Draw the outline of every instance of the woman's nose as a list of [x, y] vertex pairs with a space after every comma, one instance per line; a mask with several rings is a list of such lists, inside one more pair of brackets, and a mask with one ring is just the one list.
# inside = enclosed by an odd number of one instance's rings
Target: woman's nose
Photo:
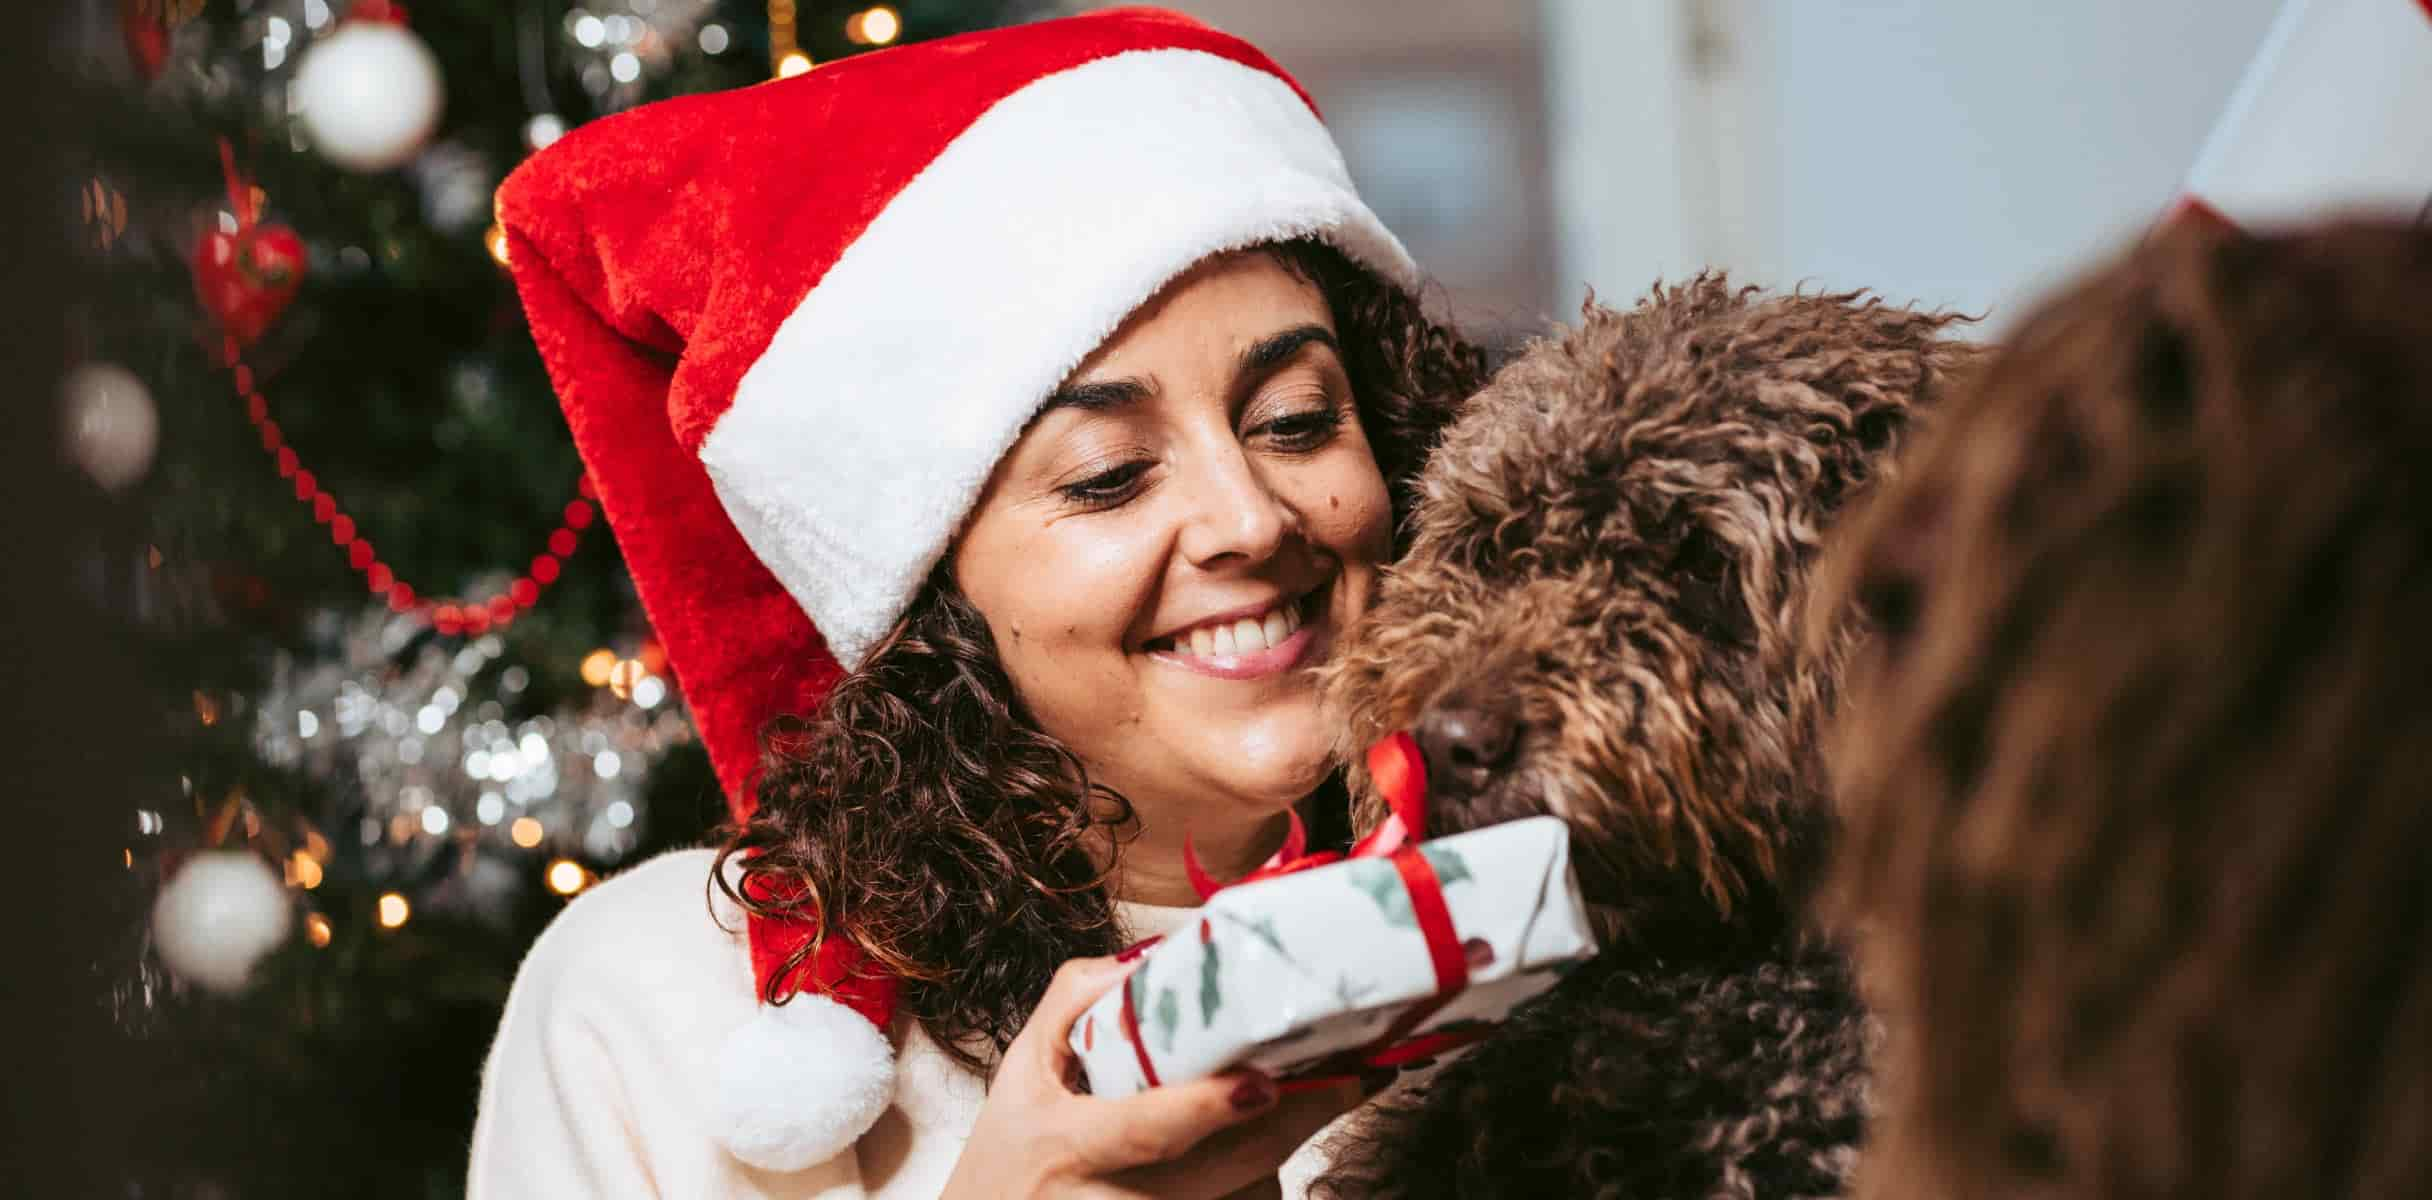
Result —
[[1235, 452], [1205, 463], [1193, 493], [1193, 509], [1181, 536], [1181, 552], [1194, 563], [1210, 566], [1235, 557], [1253, 563], [1273, 557], [1297, 523], [1296, 516], [1245, 455]]

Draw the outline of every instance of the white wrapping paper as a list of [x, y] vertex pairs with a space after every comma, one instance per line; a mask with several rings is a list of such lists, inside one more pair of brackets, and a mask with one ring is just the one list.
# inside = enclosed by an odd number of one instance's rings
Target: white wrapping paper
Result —
[[[1229, 887], [1148, 953], [1126, 983], [1097, 1000], [1072, 1029], [1071, 1041], [1096, 1095], [1126, 1095], [1149, 1086], [1140, 1051], [1125, 1033], [1126, 994], [1158, 1083], [1173, 1083], [1247, 1065], [1277, 1077], [1377, 1039], [1404, 1010], [1434, 997], [1436, 972], [1400, 874], [1386, 857], [1346, 861]], [[1522, 1001], [1552, 986], [1562, 971], [1596, 952], [1569, 860], [1568, 827], [1557, 818], [1539, 817], [1422, 843], [1469, 966], [1469, 983], [1409, 1035], [1496, 1021]]]

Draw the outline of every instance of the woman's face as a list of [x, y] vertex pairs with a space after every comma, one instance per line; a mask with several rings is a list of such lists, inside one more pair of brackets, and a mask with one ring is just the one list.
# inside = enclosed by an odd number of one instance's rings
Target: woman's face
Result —
[[952, 555], [960, 588], [985, 618], [1018, 693], [1037, 723], [1080, 755], [1095, 779], [1124, 793], [1162, 840], [1198, 828], [1201, 838], [1277, 813], [1323, 781], [1330, 742], [1308, 668], [1323, 660], [1344, 624], [1365, 609], [1392, 540], [1388, 494], [1358, 418], [1327, 305], [1318, 290], [1260, 251], [1215, 257], [1172, 282], [1077, 368], [999, 465]]

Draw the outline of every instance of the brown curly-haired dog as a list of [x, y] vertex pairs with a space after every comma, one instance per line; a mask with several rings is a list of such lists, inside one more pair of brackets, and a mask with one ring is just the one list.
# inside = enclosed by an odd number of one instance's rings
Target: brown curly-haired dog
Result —
[[1845, 646], [1801, 658], [1794, 632], [1810, 563], [1831, 517], [1872, 478], [1971, 349], [1946, 335], [1952, 318], [1883, 305], [1856, 295], [1765, 295], [1704, 276], [1622, 313], [1591, 307], [1578, 331], [1530, 347], [1471, 402], [1422, 471], [1411, 546], [1329, 671], [1329, 696], [1347, 715], [1347, 746], [1410, 727], [1428, 755], [1433, 831], [1450, 832], [1548, 811], [1569, 819], [1582, 892], [1597, 914], [1606, 949], [1481, 1046], [1369, 1113], [1337, 1142], [1319, 1194], [1405, 1196], [1791, 1197], [1839, 1193], [1862, 1126], [1867, 1027], [1838, 955], [1802, 935], [1798, 916], [1827, 840], [1828, 814], [1815, 738]]
[[1848, 529], [1817, 578], [1820, 614], [1854, 600], [1880, 627], [1852, 666], [1832, 759], [1848, 823], [1832, 906], [1856, 921], [1867, 982], [1889, 1025], [1881, 1115], [1859, 1191], [1884, 1198], [2160, 1200], [2432, 1196], [2432, 599], [2432, 230], [2360, 226], [2250, 240], [2182, 230], [2141, 247], [2030, 318], [1970, 395]]

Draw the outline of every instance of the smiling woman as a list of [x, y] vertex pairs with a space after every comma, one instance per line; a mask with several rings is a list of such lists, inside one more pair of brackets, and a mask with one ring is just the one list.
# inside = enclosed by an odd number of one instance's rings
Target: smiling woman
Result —
[[1340, 800], [1309, 673], [1338, 629], [1367, 606], [1378, 566], [1390, 558], [1407, 479], [1480, 372], [1478, 352], [1424, 315], [1417, 302], [1316, 241], [1294, 241], [1202, 261], [1139, 310], [1057, 390], [994, 471], [957, 542], [889, 640], [809, 720], [788, 726], [754, 820], [726, 852], [782, 902], [743, 902], [766, 911], [820, 910], [829, 935], [848, 938], [905, 983], [898, 1002], [948, 1054], [976, 1067], [1012, 1041], [1059, 962], [1112, 951], [1126, 939], [1114, 901], [1185, 907], [1198, 903], [1181, 872], [1183, 838], [1216, 870], [1238, 873], [1273, 849], [1286, 807]]
[[[1206, 809], [1227, 803], [1272, 819], [1324, 779], [1328, 741], [1305, 665], [1349, 615], [1365, 607], [1378, 564], [1391, 552], [1387, 490], [1358, 418], [1323, 293], [1266, 252], [1226, 255], [1193, 268], [1142, 309], [1088, 360], [997, 468], [951, 558], [954, 578], [986, 620], [1015, 689], [1041, 728], [1080, 749], [1093, 778], [1144, 806], [1128, 894], [1141, 901], [1189, 905], [1196, 894], [1158, 867], [1180, 863], [1180, 835], [1196, 832], [1218, 859], [1244, 868], [1262, 855], [1270, 821], [1228, 820]], [[1173, 799], [1189, 803], [1183, 811], [1152, 811]]]
[[1121, 976], [1117, 947], [1174, 928], [1196, 901], [1181, 868], [1186, 837], [1217, 868], [1243, 869], [1275, 848], [1295, 806], [1340, 829], [1343, 796], [1312, 677], [1392, 556], [1408, 478], [1481, 372], [1478, 352], [1422, 311], [1415, 266], [1357, 196], [1305, 96], [1255, 49], [1172, 14], [1131, 8], [866, 55], [759, 88], [653, 106], [576, 131], [520, 168], [499, 197], [518, 284], [600, 500], [740, 818], [725, 848], [673, 854], [590, 889], [551, 927], [521, 969], [484, 1081], [471, 1190], [502, 1195], [1220, 1195], [1273, 1184], [1287, 1156], [1359, 1097], [1355, 1087], [1281, 1096], [1271, 1080], [1243, 1071], [1119, 1098], [1079, 1095], [1066, 1034], [1083, 1007]]

